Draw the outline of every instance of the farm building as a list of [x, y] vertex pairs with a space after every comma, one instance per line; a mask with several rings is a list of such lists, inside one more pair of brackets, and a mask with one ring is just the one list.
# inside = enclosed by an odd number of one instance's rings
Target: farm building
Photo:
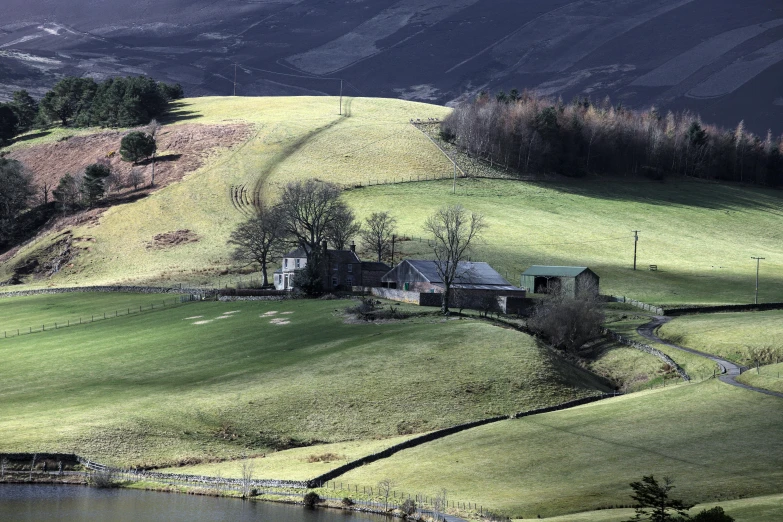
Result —
[[[440, 293], [445, 289], [442, 279], [438, 273], [435, 261], [427, 260], [404, 260], [382, 278], [383, 286], [402, 290], [419, 292]], [[457, 276], [452, 287], [467, 290], [521, 291], [513, 286], [489, 265], [483, 262], [471, 262], [463, 261], [458, 264]]]
[[521, 287], [532, 293], [547, 294], [562, 292], [569, 296], [574, 297], [583, 295], [587, 292], [593, 295], [598, 295], [599, 289], [599, 276], [587, 267], [547, 266], [534, 265], [523, 273], [521, 277]]
[[[349, 290], [354, 286], [380, 286], [381, 277], [390, 270], [389, 266], [383, 263], [371, 262], [362, 262], [356, 254], [354, 244], [350, 245], [350, 250], [329, 250], [325, 241], [322, 246], [323, 256], [322, 278], [324, 287], [324, 291]], [[283, 256], [282, 267], [274, 273], [274, 283], [277, 290], [292, 290], [294, 286], [293, 281], [295, 273], [305, 267], [307, 263], [307, 252], [301, 247]]]

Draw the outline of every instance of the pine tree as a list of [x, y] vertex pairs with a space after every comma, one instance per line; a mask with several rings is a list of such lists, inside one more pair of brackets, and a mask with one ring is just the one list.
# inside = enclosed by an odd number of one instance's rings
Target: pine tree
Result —
[[85, 170], [82, 192], [85, 199], [90, 206], [104, 195], [105, 191], [105, 181], [111, 174], [111, 170], [107, 165], [97, 163], [88, 166]]

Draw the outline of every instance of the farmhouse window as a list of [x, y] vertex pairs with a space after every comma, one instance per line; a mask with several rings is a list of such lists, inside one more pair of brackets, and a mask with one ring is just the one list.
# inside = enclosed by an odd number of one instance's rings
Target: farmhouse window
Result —
[[288, 258], [285, 258], [284, 261], [284, 267], [287, 268], [288, 266]]
[[301, 261], [298, 257], [296, 260], [296, 268], [300, 268], [300, 265]]
[[334, 263], [333, 267], [333, 271], [338, 271], [339, 267], [338, 263]]
[[332, 285], [333, 287], [337, 287], [338, 285], [338, 279], [337, 277], [333, 277], [332, 280]]
[[347, 267], [347, 271], [348, 273], [352, 273], [353, 271], [353, 264], [348, 264]]
[[352, 287], [353, 285], [353, 278], [352, 276], [348, 276], [346, 280], [346, 282], [347, 286]]

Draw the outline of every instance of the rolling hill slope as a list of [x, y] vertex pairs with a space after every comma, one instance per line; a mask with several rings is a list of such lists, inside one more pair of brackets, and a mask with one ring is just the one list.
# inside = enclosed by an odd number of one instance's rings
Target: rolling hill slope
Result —
[[[588, 265], [602, 277], [602, 291], [660, 304], [753, 302], [755, 266], [749, 256], [764, 256], [760, 301], [783, 301], [783, 270], [780, 232], [783, 228], [783, 198], [779, 191], [692, 181], [642, 182], [565, 180], [533, 183], [505, 180], [459, 179], [455, 195], [450, 180], [374, 186], [348, 190], [344, 196], [360, 218], [379, 210], [389, 210], [398, 217], [400, 234], [411, 240], [402, 242], [398, 255], [429, 256], [426, 243], [414, 239], [425, 235], [421, 227], [427, 215], [444, 204], [457, 203], [486, 215], [490, 227], [474, 255], [491, 263], [512, 281], [517, 281], [521, 272], [532, 264]], [[26, 258], [45, 255], [66, 240], [74, 257], [52, 277], [28, 282], [31, 286], [101, 284], [128, 282], [150, 284], [180, 282], [222, 284], [230, 264], [226, 238], [245, 215], [232, 199], [232, 190], [243, 187], [273, 201], [283, 183], [309, 177], [350, 185], [450, 175], [451, 163], [409, 120], [443, 117], [448, 108], [396, 100], [347, 99], [340, 117], [336, 98], [203, 98], [182, 101], [169, 128], [204, 125], [250, 125], [250, 137], [228, 149], [216, 149], [202, 159], [203, 166], [149, 196], [130, 203], [116, 205], [85, 222], [64, 225], [66, 233], [30, 244], [0, 266], [0, 281], [6, 281]], [[155, 236], [188, 229], [198, 240], [153, 249]], [[11, 155], [60, 139], [62, 130], [11, 146]], [[639, 271], [632, 271], [634, 230], [641, 230], [638, 252]], [[649, 264], [658, 264], [658, 272], [646, 270]]]

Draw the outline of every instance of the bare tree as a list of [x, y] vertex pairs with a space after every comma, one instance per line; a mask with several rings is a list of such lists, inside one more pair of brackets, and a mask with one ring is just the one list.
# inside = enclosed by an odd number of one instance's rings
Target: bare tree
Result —
[[442, 312], [447, 315], [449, 311], [449, 293], [454, 282], [460, 274], [460, 262], [466, 258], [472, 245], [480, 236], [486, 226], [483, 215], [475, 213], [470, 213], [460, 205], [454, 205], [441, 208], [427, 219], [424, 226], [425, 230], [434, 236], [433, 249], [435, 260], [436, 269], [443, 282], [444, 288], [442, 300]]
[[132, 186], [135, 191], [139, 185], [143, 183], [143, 176], [140, 170], [134, 167], [131, 170], [127, 178], [127, 183]]
[[154, 186], [155, 178], [156, 155], [157, 153], [157, 134], [159, 133], [161, 126], [154, 117], [150, 122], [147, 127], [147, 131], [154, 141], [155, 145], [152, 156], [152, 160], [151, 185]]
[[311, 180], [291, 182], [284, 187], [281, 199], [284, 227], [288, 235], [302, 248], [310, 255], [317, 252], [321, 242], [327, 238], [330, 230], [335, 226], [335, 222], [345, 215], [348, 210], [344, 202], [340, 201], [340, 188], [333, 184]]
[[395, 484], [390, 478], [386, 478], [378, 482], [377, 486], [378, 488], [379, 494], [385, 498], [385, 509], [388, 510], [388, 500], [392, 490]]
[[242, 461], [241, 466], [241, 476], [242, 498], [249, 498], [252, 490], [252, 483], [254, 471], [254, 466], [253, 462], [249, 460], [245, 457]]
[[328, 228], [326, 234], [327, 241], [337, 250], [345, 250], [350, 240], [360, 234], [361, 230], [361, 224], [355, 220], [354, 213], [346, 207], [342, 211], [338, 212], [336, 217]]
[[382, 262], [383, 258], [388, 258], [392, 248], [392, 243], [393, 237], [396, 231], [396, 219], [389, 214], [387, 211], [372, 213], [365, 221], [365, 226], [361, 233], [362, 242], [365, 248], [377, 255], [378, 262]]
[[283, 209], [279, 206], [259, 207], [255, 215], [238, 226], [232, 233], [228, 243], [237, 246], [231, 256], [234, 260], [246, 262], [250, 264], [257, 262], [261, 269], [263, 280], [263, 286], [268, 286], [268, 266], [277, 256], [282, 255], [285, 244], [285, 233]]

